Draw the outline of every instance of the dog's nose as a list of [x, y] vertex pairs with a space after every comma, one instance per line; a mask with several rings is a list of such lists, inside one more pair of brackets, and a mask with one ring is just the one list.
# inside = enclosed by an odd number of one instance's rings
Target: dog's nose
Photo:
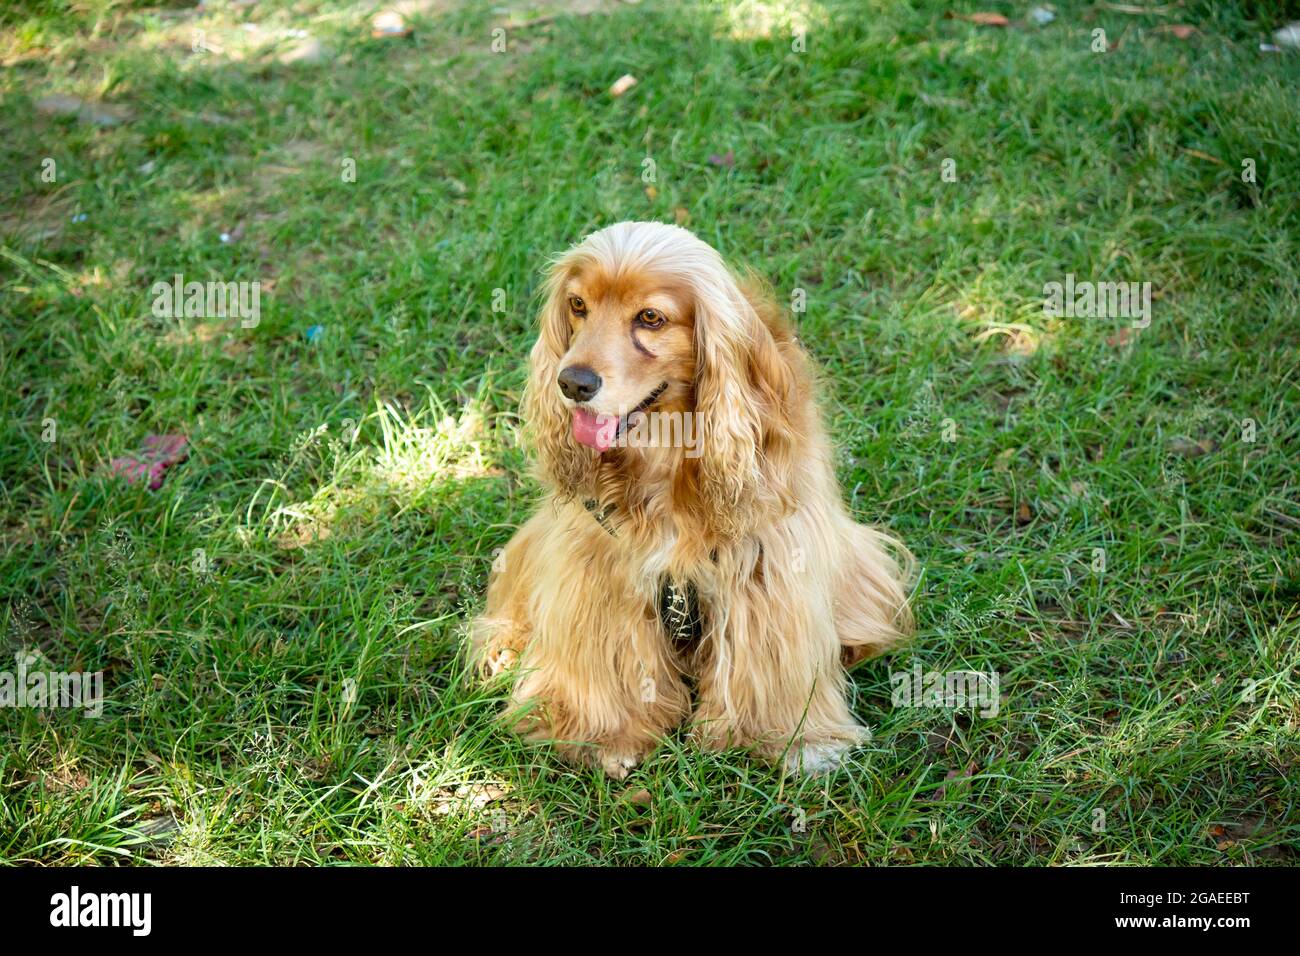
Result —
[[559, 373], [558, 382], [562, 393], [568, 398], [576, 402], [585, 402], [591, 399], [599, 390], [602, 384], [600, 376], [590, 367], [582, 366], [570, 366], [565, 368]]

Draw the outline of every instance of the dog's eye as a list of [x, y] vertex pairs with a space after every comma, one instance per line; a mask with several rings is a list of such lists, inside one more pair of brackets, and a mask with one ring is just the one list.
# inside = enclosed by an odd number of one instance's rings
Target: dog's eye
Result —
[[666, 322], [666, 317], [659, 311], [652, 309], [645, 309], [638, 313], [636, 317], [636, 323], [643, 328], [656, 329], [662, 326]]
[[570, 310], [576, 315], [585, 315], [586, 311], [586, 305], [583, 299], [577, 296], [568, 296], [568, 303]]

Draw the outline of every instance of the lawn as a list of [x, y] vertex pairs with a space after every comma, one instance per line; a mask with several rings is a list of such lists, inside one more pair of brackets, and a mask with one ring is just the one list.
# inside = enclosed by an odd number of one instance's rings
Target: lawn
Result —
[[[1123, 5], [1059, 1], [1051, 24], [1025, 23], [1029, 2], [774, 0], [765, 3], [408, 1], [409, 39], [371, 39], [369, 5], [317, 0], [148, 7], [111, 0], [26, 0], [0, 12], [0, 653], [0, 671], [29, 653], [49, 671], [103, 671], [103, 712], [0, 706], [0, 861], [49, 864], [1300, 864], [1300, 50], [1260, 51], [1288, 5], [1184, 3], [1137, 15]], [[500, 693], [468, 681], [461, 646], [497, 550], [536, 505], [517, 413], [541, 270], [550, 256], [599, 226], [628, 218], [676, 221], [772, 282], [824, 372], [823, 397], [852, 511], [902, 537], [919, 558], [914, 643], [855, 671], [856, 707], [873, 738], [837, 776], [793, 781], [740, 751], [706, 755], [673, 738], [622, 783], [523, 745], [495, 722]], [[998, 713], [892, 705], [890, 675], [914, 669], [996, 673]], [[187, 280], [260, 283], [258, 320], [157, 315], [153, 285]], [[1074, 281], [1151, 283], [1150, 319], [1048, 315], [1044, 284]], [[184, 434], [192, 448], [156, 491], [110, 474], [150, 434]], [[944, 14], [1007, 13], [1007, 28]]]

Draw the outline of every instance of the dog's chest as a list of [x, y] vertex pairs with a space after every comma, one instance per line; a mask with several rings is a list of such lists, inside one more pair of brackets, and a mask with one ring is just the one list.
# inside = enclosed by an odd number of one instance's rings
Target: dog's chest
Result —
[[[665, 635], [673, 644], [679, 652], [686, 652], [694, 648], [704, 630], [698, 592], [693, 582], [687, 581], [684, 585], [675, 581], [668, 574], [661, 574], [658, 590], [657, 612], [660, 625]], [[589, 499], [584, 502], [584, 506], [593, 519], [612, 537], [619, 537], [613, 519], [615, 510], [612, 505], [602, 508], [597, 501]]]

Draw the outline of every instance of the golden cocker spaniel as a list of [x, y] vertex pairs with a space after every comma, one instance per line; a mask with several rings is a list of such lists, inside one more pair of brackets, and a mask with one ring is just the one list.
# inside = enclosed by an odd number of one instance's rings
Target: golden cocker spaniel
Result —
[[912, 627], [907, 588], [911, 558], [900, 544], [880, 531], [854, 523], [841, 500], [830, 445], [815, 398], [812, 363], [763, 286], [738, 280], [714, 249], [683, 228], [658, 223], [623, 222], [598, 231], [558, 258], [549, 275], [523, 403], [525, 423], [547, 493], [537, 513], [519, 529], [495, 562], [484, 613], [472, 623], [470, 647], [484, 673], [512, 677], [511, 719], [530, 738], [550, 740], [569, 758], [590, 761], [620, 779], [684, 720], [704, 747], [748, 746], [794, 773], [830, 770], [866, 733], [849, 708], [846, 668], [899, 642]]

